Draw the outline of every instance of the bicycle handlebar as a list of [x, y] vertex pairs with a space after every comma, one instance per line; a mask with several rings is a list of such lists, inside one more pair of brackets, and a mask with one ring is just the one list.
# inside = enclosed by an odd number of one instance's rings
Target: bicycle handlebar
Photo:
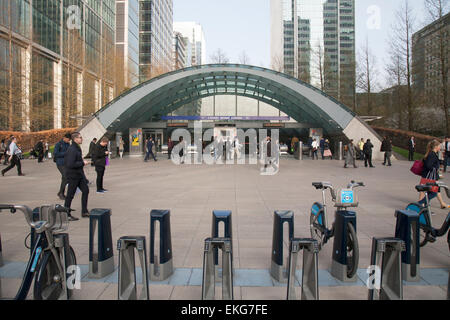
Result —
[[351, 184], [348, 184], [347, 188], [352, 189], [356, 188], [357, 187], [365, 187], [365, 184], [362, 182], [356, 182], [352, 180], [350, 183]]

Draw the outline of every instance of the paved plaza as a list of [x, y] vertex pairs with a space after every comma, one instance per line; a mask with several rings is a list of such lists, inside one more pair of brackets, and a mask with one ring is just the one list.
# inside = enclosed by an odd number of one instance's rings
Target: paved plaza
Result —
[[[319, 253], [319, 291], [321, 299], [367, 299], [367, 293], [365, 268], [369, 265], [372, 237], [393, 237], [395, 225], [394, 212], [419, 198], [414, 188], [420, 179], [409, 172], [411, 162], [395, 161], [392, 167], [384, 167], [377, 161], [374, 169], [364, 168], [363, 163], [358, 161], [359, 169], [343, 169], [343, 162], [333, 160], [301, 161], [282, 157], [279, 174], [272, 176], [260, 176], [260, 165], [175, 165], [160, 154], [158, 162], [143, 163], [142, 158], [113, 159], [105, 174], [104, 185], [110, 192], [97, 195], [95, 187], [95, 169], [89, 166], [85, 169], [88, 179], [94, 183], [90, 188], [89, 208], [111, 208], [113, 244], [124, 235], [145, 235], [148, 243], [150, 228], [149, 212], [153, 209], [170, 209], [171, 223], [174, 275], [164, 282], [150, 282], [150, 298], [158, 300], [201, 299], [201, 280], [204, 240], [211, 235], [212, 210], [231, 210], [233, 223], [233, 258], [235, 299], [251, 300], [286, 299], [286, 286], [275, 281], [269, 276], [274, 210], [293, 210], [295, 215], [295, 237], [309, 237], [309, 214], [312, 203], [321, 200], [321, 193], [311, 186], [312, 181], [330, 181], [337, 187], [344, 187], [350, 180], [363, 181], [367, 187], [357, 189], [360, 205], [357, 209], [357, 230], [360, 248], [359, 279], [357, 283], [343, 284], [330, 276], [332, 240]], [[35, 207], [45, 204], [62, 203], [56, 196], [61, 176], [52, 160], [40, 164], [31, 160], [24, 160], [22, 167], [26, 177], [17, 177], [15, 169], [0, 178], [0, 203], [21, 204]], [[12, 297], [18, 289], [29, 252], [24, 246], [24, 240], [29, 230], [22, 213], [12, 214], [3, 210], [0, 214], [0, 228], [5, 266], [0, 268], [1, 288], [0, 297]], [[448, 270], [450, 266], [449, 250], [445, 236], [421, 249], [421, 282], [404, 284], [404, 299], [447, 299]], [[89, 231], [89, 218], [69, 223], [70, 243], [74, 249], [83, 274], [81, 289], [75, 291], [73, 299], [117, 299], [117, 271], [103, 280], [87, 279]], [[440, 209], [438, 201], [433, 200], [434, 225], [440, 227], [448, 212]], [[73, 200], [74, 215], [80, 217], [80, 193]], [[331, 207], [328, 214], [329, 224], [335, 219]], [[114, 254], [116, 269], [118, 257], [116, 249]], [[447, 175], [443, 180], [450, 183]]]

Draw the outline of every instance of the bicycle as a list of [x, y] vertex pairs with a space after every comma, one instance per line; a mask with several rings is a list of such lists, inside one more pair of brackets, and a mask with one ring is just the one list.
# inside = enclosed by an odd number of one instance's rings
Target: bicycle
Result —
[[[310, 227], [311, 237], [317, 241], [319, 246], [319, 250], [332, 238], [335, 236], [335, 222], [329, 230], [328, 227], [326, 197], [326, 190], [329, 189], [331, 196], [336, 208], [336, 213], [339, 211], [347, 211], [347, 207], [357, 207], [358, 205], [353, 190], [355, 188], [365, 186], [364, 183], [351, 181], [347, 188], [340, 190], [338, 199], [333, 185], [329, 182], [313, 182], [312, 185], [318, 190], [322, 190], [322, 195], [323, 203], [315, 202], [311, 208], [310, 221]], [[352, 223], [349, 222], [344, 230], [347, 230], [345, 237], [347, 240], [346, 252], [347, 250], [347, 274], [348, 278], [352, 278], [356, 274], [359, 261], [359, 247], [355, 227]]]
[[[446, 218], [442, 225], [439, 229], [433, 227], [432, 220], [432, 215], [431, 206], [428, 193], [432, 191], [433, 187], [437, 187], [445, 189], [448, 198], [450, 198], [450, 191], [448, 186], [444, 183], [440, 182], [434, 183], [428, 183], [425, 185], [418, 185], [414, 188], [419, 192], [424, 192], [425, 196], [425, 204], [423, 204], [416, 202], [408, 204], [406, 210], [416, 211], [419, 215], [419, 225], [420, 229], [419, 233], [420, 239], [420, 247], [424, 247], [428, 242], [433, 243], [440, 237], [444, 236], [448, 232], [450, 225], [450, 212], [448, 213]], [[450, 233], [448, 233], [447, 240], [450, 249]]]
[[66, 208], [60, 205], [44, 206], [40, 207], [40, 221], [33, 221], [32, 215], [32, 211], [29, 207], [22, 205], [10, 205], [0, 204], [0, 210], [9, 210], [13, 214], [18, 210], [24, 213], [26, 221], [36, 232], [36, 237], [21, 285], [14, 299], [15, 300], [25, 300], [27, 296], [34, 278], [33, 298], [36, 300], [45, 300], [68, 299], [72, 296], [73, 290], [68, 288], [66, 279], [70, 276], [67, 272], [68, 266], [76, 266], [76, 257], [73, 249], [69, 244], [68, 235], [61, 232], [68, 230], [68, 214], [74, 210]]

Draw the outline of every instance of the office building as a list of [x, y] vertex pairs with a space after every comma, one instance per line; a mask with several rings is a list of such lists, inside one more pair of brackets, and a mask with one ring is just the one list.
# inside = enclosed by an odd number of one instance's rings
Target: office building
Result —
[[0, 129], [31, 131], [68, 127], [74, 127], [81, 124], [82, 119], [89, 117], [114, 97], [114, 70], [111, 66], [114, 60], [115, 0], [96, 1], [92, 0], [12, 0], [0, 2]]

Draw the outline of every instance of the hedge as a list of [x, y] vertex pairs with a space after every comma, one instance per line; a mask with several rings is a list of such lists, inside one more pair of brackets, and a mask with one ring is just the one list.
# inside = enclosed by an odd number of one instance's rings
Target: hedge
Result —
[[436, 139], [442, 141], [439, 138], [414, 132], [395, 129], [387, 128], [372, 126], [372, 127], [379, 135], [383, 137], [387, 136], [391, 138], [394, 146], [396, 146], [408, 150], [408, 143], [412, 135], [415, 137], [416, 147], [416, 152], [421, 154], [425, 154], [427, 145], [431, 140]]
[[18, 144], [21, 148], [24, 153], [31, 151], [35, 144], [41, 139], [48, 142], [49, 146], [56, 144], [66, 133], [70, 133], [74, 132], [77, 128], [67, 128], [65, 129], [59, 129], [49, 130], [37, 132], [24, 132], [4, 131], [0, 131], [0, 141], [4, 139], [6, 140], [9, 139], [10, 135], [14, 135], [17, 139]]

